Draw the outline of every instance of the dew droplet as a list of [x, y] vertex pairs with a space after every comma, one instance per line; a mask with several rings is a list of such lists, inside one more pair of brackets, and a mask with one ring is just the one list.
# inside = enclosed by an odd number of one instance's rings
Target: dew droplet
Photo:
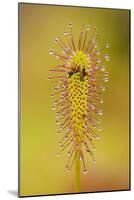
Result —
[[53, 105], [52, 108], [54, 111], [56, 109], [55, 105]]
[[92, 68], [88, 68], [90, 69], [88, 70], [90, 75], [93, 73], [93, 69]]
[[98, 125], [101, 121], [99, 118], [97, 121]]
[[67, 165], [66, 164], [66, 168], [69, 173], [71, 170], [69, 166]]
[[93, 150], [96, 151], [96, 147], [94, 145]]
[[61, 93], [61, 97], [64, 97], [65, 94], [63, 93]]
[[103, 104], [103, 99], [102, 100], [101, 98], [100, 103]]
[[68, 128], [67, 130], [68, 132], [71, 131], [71, 128]]
[[93, 67], [97, 70], [98, 68], [98, 66]]
[[55, 55], [55, 56], [58, 60], [60, 56], [59, 55]]
[[101, 132], [102, 130], [102, 128], [100, 128], [97, 130]]
[[96, 45], [95, 43], [94, 48], [97, 49], [98, 47], [97, 43]]
[[97, 63], [101, 63], [101, 59], [97, 59], [96, 62]]
[[105, 45], [106, 48], [109, 48], [110, 46], [109, 42], [108, 44], [107, 42]]
[[87, 171], [85, 167], [83, 170], [84, 175], [85, 174], [87, 174]]
[[96, 164], [96, 160], [94, 158], [93, 163]]
[[64, 34], [66, 37], [68, 34], [68, 32], [65, 31]]
[[51, 49], [50, 48], [49, 54], [52, 55], [54, 54], [54, 51]]
[[60, 128], [58, 131], [57, 129], [57, 134], [60, 134], [61, 130]]
[[87, 125], [84, 125], [84, 128], [87, 128]]
[[95, 106], [94, 105], [90, 105], [90, 109], [93, 110], [95, 109]]
[[50, 73], [54, 73], [54, 71], [53, 70], [49, 70]]
[[105, 71], [105, 67], [104, 66], [100, 66], [100, 70], [103, 71]]
[[104, 80], [104, 82], [108, 82], [109, 81], [108, 77], [105, 77]]
[[110, 56], [107, 54], [105, 54], [104, 57], [106, 61], [109, 61], [110, 60]]
[[55, 40], [56, 44], [59, 40], [59, 37], [56, 37]]
[[92, 81], [96, 81], [96, 77], [92, 77]]
[[104, 72], [104, 75], [107, 76], [109, 75], [109, 72]]
[[58, 153], [56, 153], [56, 156], [59, 157], [61, 155]]
[[96, 54], [99, 55], [100, 53], [99, 49], [98, 51], [97, 49]]
[[63, 49], [62, 48], [62, 53], [65, 54], [65, 50]]
[[51, 94], [50, 97], [54, 97], [54, 94]]
[[88, 25], [86, 25], [86, 31], [89, 31], [90, 30], [90, 26]]
[[59, 130], [61, 131], [63, 127], [62, 124], [59, 124]]
[[94, 44], [95, 42], [95, 38], [91, 38], [92, 43]]
[[86, 151], [89, 152], [90, 152], [89, 148], [87, 146]]
[[103, 113], [101, 109], [98, 111], [99, 116], [100, 115], [103, 115]]
[[96, 128], [96, 126], [97, 125], [93, 124], [93, 128]]
[[102, 87], [102, 91], [106, 91], [106, 88], [104, 87]]
[[98, 136], [97, 135], [95, 139], [97, 140], [100, 140], [100, 137]]
[[94, 27], [94, 31], [97, 31], [97, 27]]
[[72, 23], [69, 23], [69, 28], [72, 28]]

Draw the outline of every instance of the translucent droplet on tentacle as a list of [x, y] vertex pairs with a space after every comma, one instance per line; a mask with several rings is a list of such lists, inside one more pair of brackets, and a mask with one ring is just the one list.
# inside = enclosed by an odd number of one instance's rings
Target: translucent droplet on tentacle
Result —
[[101, 88], [102, 91], [106, 91], [106, 88], [104, 87]]
[[90, 30], [90, 26], [88, 25], [86, 25], [86, 31], [89, 31]]
[[106, 61], [109, 61], [110, 60], [110, 56], [107, 54], [105, 54], [104, 57]]
[[100, 137], [98, 136], [95, 137], [96, 140], [100, 140]]
[[103, 71], [105, 71], [105, 67], [104, 66], [100, 66], [100, 70]]
[[56, 156], [59, 157], [61, 155], [58, 153], [56, 153]]
[[53, 104], [52, 109], [55, 110], [56, 108], [55, 104], [54, 106]]
[[70, 168], [67, 164], [66, 167], [66, 168], [69, 173], [71, 169]]
[[59, 40], [59, 36], [58, 35], [55, 39], [56, 44]]
[[72, 23], [69, 23], [69, 28], [72, 28]]
[[108, 44], [107, 42], [105, 45], [106, 48], [109, 48], [110, 46], [109, 42]]
[[50, 97], [54, 97], [54, 94], [51, 94]]
[[53, 70], [49, 70], [50, 73], [54, 73], [54, 71]]
[[93, 67], [97, 70], [99, 67], [97, 66]]
[[62, 53], [65, 54], [66, 53], [64, 49], [62, 49]]
[[90, 76], [93, 72], [93, 70], [90, 66], [89, 71], [88, 69]]
[[96, 45], [95, 43], [94, 48], [96, 48], [97, 50], [98, 46], [97, 43]]
[[56, 123], [59, 124], [59, 120], [56, 120]]
[[54, 51], [51, 49], [50, 48], [49, 54], [52, 55], [54, 54]]
[[89, 108], [92, 110], [96, 109], [95, 108], [95, 106], [90, 104]]
[[98, 109], [98, 114], [101, 115], [103, 115], [103, 111], [100, 109], [99, 111]]
[[101, 59], [98, 58], [96, 61], [96, 63], [101, 63]]
[[96, 126], [97, 125], [93, 124], [93, 128], [96, 128]]
[[83, 170], [84, 175], [85, 174], [87, 174], [87, 171], [85, 167]]
[[101, 121], [101, 119], [97, 119], [97, 120], [98, 125]]
[[60, 56], [59, 55], [55, 55], [55, 56], [58, 60]]
[[66, 37], [68, 34], [68, 32], [65, 31], [64, 34]]
[[104, 72], [104, 76], [108, 76], [109, 74], [109, 72]]
[[92, 79], [91, 77], [92, 81], [96, 81], [96, 77], [92, 77]]
[[99, 130], [101, 133], [102, 129], [103, 128], [98, 128], [98, 132]]
[[108, 77], [105, 77], [104, 80], [104, 82], [108, 82], [109, 81]]
[[92, 43], [94, 44], [95, 42], [95, 38], [91, 38]]
[[99, 55], [100, 53], [99, 49], [98, 51], [97, 49], [96, 54]]
[[93, 145], [93, 150], [96, 151], [96, 147], [94, 146]]
[[96, 160], [94, 158], [93, 163], [96, 164]]
[[103, 99], [100, 99], [100, 103], [103, 104]]

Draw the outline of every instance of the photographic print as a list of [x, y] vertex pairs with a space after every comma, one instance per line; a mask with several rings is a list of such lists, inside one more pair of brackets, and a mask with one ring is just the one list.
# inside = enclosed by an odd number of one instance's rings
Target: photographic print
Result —
[[19, 15], [19, 122], [19, 197], [27, 196], [50, 195], [95, 192], [117, 191], [130, 190], [130, 10], [124, 9], [97, 8], [68, 6], [48, 5], [27, 3], [18, 3]]

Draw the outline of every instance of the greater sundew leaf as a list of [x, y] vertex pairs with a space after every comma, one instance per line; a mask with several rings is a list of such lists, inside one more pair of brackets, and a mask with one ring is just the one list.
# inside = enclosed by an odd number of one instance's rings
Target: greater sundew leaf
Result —
[[[88, 24], [86, 27], [82, 26], [77, 44], [74, 42], [74, 38], [72, 29], [72, 25], [70, 22], [69, 26], [70, 30], [67, 32], [63, 32], [67, 42], [63, 42], [60, 37], [56, 37], [55, 42], [60, 46], [62, 50], [62, 54], [58, 54], [57, 52], [51, 49], [49, 53], [57, 58], [63, 62], [63, 64], [53, 67], [49, 72], [53, 75], [48, 77], [55, 85], [51, 97], [55, 97], [54, 98], [53, 110], [57, 109], [56, 116], [56, 121], [58, 125], [57, 133], [62, 136], [60, 136], [59, 143], [61, 148], [57, 155], [60, 155], [65, 149], [69, 155], [66, 167], [69, 172], [73, 165], [76, 158], [82, 161], [83, 171], [85, 174], [87, 171], [85, 160], [85, 152], [89, 153], [94, 163], [96, 163], [93, 152], [96, 148], [93, 140], [98, 140], [100, 137], [98, 132], [102, 130], [100, 126], [101, 119], [100, 118], [103, 113], [102, 109], [103, 97], [103, 93], [106, 89], [104, 85], [108, 80], [108, 76], [109, 74], [106, 70], [106, 66], [104, 66], [104, 61], [108, 62], [110, 60], [110, 56], [107, 54], [103, 54], [104, 50], [109, 48], [109, 44], [107, 42], [104, 47], [100, 49], [98, 48], [97, 41], [99, 35], [96, 28], [90, 30], [90, 26]], [[88, 31], [92, 31], [89, 37], [88, 35]]]

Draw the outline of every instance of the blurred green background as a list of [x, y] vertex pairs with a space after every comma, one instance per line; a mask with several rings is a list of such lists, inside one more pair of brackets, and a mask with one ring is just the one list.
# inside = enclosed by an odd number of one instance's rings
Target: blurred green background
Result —
[[103, 130], [101, 134], [101, 140], [97, 142], [97, 150], [95, 154], [97, 162], [95, 166], [87, 155], [86, 162], [88, 170], [88, 174], [81, 174], [81, 192], [109, 190], [123, 190], [129, 188], [129, 10], [119, 10], [73, 7], [53, 6], [19, 3], [19, 25], [20, 29], [19, 33], [20, 53], [19, 57], [20, 69], [21, 95], [21, 103], [20, 107], [21, 111], [20, 134], [20, 195], [36, 195], [47, 194], [70, 193], [75, 192], [74, 177], [74, 169], [69, 173], [66, 171], [65, 166], [67, 159], [66, 151], [60, 158], [56, 157], [56, 153], [58, 150], [58, 138], [56, 133], [57, 127], [55, 120], [55, 113], [52, 109], [52, 103], [53, 99], [49, 97], [53, 89], [51, 81], [48, 81], [49, 71], [55, 65], [59, 64], [57, 60], [49, 54], [49, 49], [52, 48], [58, 49], [54, 43], [54, 40], [57, 35], [63, 36], [63, 32], [68, 29], [68, 24], [72, 21], [75, 38], [76, 41], [82, 24], [96, 26], [100, 34], [99, 41], [99, 46], [103, 47], [106, 42], [110, 42], [111, 48], [107, 51], [110, 55], [112, 59], [107, 65], [107, 69], [110, 74], [110, 80], [107, 86], [107, 90], [104, 96], [104, 115], [102, 118], [102, 126]]

